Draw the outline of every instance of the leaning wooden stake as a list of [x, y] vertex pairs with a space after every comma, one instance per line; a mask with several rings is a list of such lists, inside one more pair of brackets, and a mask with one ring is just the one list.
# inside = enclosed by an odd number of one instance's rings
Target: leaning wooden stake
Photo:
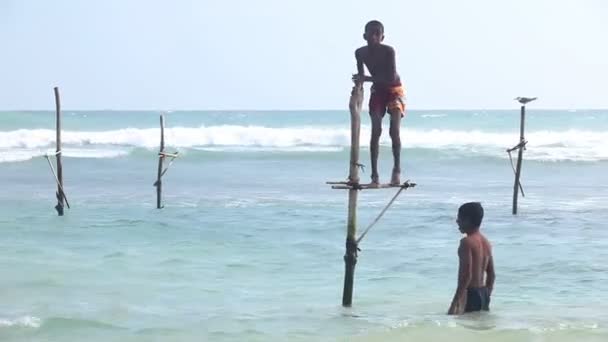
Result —
[[[348, 209], [347, 224], [346, 251], [344, 256], [345, 266], [345, 272], [342, 305], [348, 307], [352, 305], [352, 299], [355, 267], [357, 260], [357, 251], [358, 251], [356, 239], [357, 223], [357, 207], [358, 189], [350, 188], [348, 196]], [[349, 104], [351, 123], [351, 139], [350, 160], [349, 175], [348, 179], [351, 184], [359, 184], [359, 160], [360, 116], [363, 99], [363, 89], [362, 85], [355, 85], [352, 90]]]
[[62, 155], [61, 144], [61, 111], [60, 96], [58, 87], [54, 87], [54, 91], [56, 106], [56, 152], [57, 180], [57, 190], [56, 194], [57, 200], [57, 204], [55, 207], [59, 216], [64, 216], [64, 199], [65, 197], [63, 189]]
[[164, 143], [164, 117], [162, 113], [160, 116], [160, 148], [158, 158], [158, 167], [157, 180], [154, 185], [156, 186], [157, 190], [157, 210], [162, 208], [161, 198], [162, 194], [162, 184], [163, 166], [163, 162], [165, 157], [164, 148], [165, 148]]
[[[512, 214], [515, 215], [517, 214], [518, 206], [518, 196], [520, 189], [523, 191], [520, 181], [521, 172], [523, 160], [523, 151], [527, 142], [525, 140], [524, 130], [525, 126], [525, 105], [530, 102], [536, 100], [536, 98], [519, 97], [515, 99], [521, 103], [520, 134], [520, 140], [519, 144], [514, 148], [518, 148], [518, 157], [516, 166], [515, 171], [515, 179], [513, 189], [513, 203]], [[510, 153], [513, 149], [509, 150], [509, 154]]]

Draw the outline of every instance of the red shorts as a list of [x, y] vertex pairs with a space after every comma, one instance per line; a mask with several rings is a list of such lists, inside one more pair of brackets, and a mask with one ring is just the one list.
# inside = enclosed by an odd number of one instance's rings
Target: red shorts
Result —
[[379, 90], [372, 86], [369, 104], [369, 110], [370, 114], [379, 114], [383, 116], [386, 112], [393, 113], [400, 112], [402, 117], [404, 116], [406, 107], [404, 102], [405, 92], [403, 86], [395, 86]]

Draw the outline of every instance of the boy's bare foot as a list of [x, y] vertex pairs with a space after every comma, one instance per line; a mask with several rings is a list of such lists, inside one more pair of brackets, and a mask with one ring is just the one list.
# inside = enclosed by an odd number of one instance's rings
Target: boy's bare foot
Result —
[[391, 185], [399, 185], [401, 184], [400, 179], [400, 170], [396, 169], [393, 169], [391, 180]]
[[378, 188], [380, 185], [378, 176], [372, 176], [372, 179], [370, 184], [370, 188]]

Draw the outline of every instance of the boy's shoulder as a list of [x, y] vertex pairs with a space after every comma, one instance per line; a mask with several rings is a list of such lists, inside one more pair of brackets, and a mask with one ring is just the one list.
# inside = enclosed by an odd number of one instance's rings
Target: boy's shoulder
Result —
[[467, 235], [464, 235], [460, 240], [460, 247], [469, 247], [471, 243], [471, 237]]
[[[381, 44], [377, 47], [385, 51], [393, 53], [395, 52], [395, 50], [392, 46], [383, 44]], [[369, 50], [369, 46], [366, 45], [356, 49], [355, 53], [358, 55], [367, 53]]]
[[465, 248], [474, 248], [474, 247], [479, 245], [479, 241], [480, 242], [485, 246], [484, 248], [488, 249], [491, 253], [492, 245], [490, 241], [485, 235], [480, 232], [479, 232], [475, 234], [477, 236], [467, 236], [463, 237], [460, 241], [460, 247]]
[[392, 46], [384, 44], [381, 44], [381, 45], [386, 51], [395, 52], [395, 50]]
[[477, 240], [480, 239], [484, 242], [490, 244], [490, 242], [484, 234], [480, 232], [475, 233], [476, 237], [468, 235], [462, 237], [460, 241], [461, 245], [464, 244], [468, 244], [466, 245], [473, 243]]
[[361, 47], [360, 47], [355, 50], [355, 54], [358, 56], [363, 54], [367, 52], [368, 50], [368, 46], [363, 46]]

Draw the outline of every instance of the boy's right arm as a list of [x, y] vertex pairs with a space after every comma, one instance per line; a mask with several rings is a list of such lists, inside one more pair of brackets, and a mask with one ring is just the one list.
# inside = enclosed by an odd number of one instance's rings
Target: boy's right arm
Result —
[[357, 49], [355, 52], [355, 54], [357, 65], [358, 75], [361, 77], [363, 77], [365, 73], [364, 72], [364, 67], [362, 53], [361, 49]]
[[362, 84], [367, 81], [371, 81], [371, 77], [369, 77], [365, 76], [364, 64], [363, 59], [363, 53], [362, 48], [360, 48], [355, 51], [356, 62], [357, 64], [357, 69], [358, 73], [355, 75], [353, 75], [353, 81], [358, 84]]
[[472, 277], [472, 252], [470, 244], [467, 242], [467, 238], [462, 238], [458, 250], [459, 261], [458, 282], [457, 288], [448, 312], [449, 315], [460, 314], [464, 312], [466, 301], [466, 292]]

